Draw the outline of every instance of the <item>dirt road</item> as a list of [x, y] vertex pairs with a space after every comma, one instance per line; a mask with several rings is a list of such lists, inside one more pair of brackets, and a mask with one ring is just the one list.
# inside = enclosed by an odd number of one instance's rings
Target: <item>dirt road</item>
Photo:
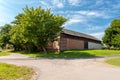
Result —
[[9, 64], [23, 65], [34, 68], [37, 72], [38, 74], [34, 80], [120, 80], [120, 68], [112, 66], [109, 65], [104, 63], [102, 59], [68, 59], [70, 60], [64, 59], [39, 59], [29, 58], [29, 57], [18, 54], [11, 54], [10, 56], [6, 57], [0, 57], [0, 62], [11, 63]]

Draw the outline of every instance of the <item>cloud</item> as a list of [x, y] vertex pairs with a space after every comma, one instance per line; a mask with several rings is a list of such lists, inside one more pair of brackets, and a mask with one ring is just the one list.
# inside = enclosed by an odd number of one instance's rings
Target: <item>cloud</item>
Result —
[[39, 1], [43, 8], [52, 8], [53, 6], [48, 3], [44, 1], [41, 0]]
[[112, 5], [112, 8], [115, 9], [119, 9], [120, 7], [120, 1], [118, 0], [117, 3]]
[[95, 6], [99, 5], [99, 6], [104, 4], [104, 1], [102, 0], [97, 0], [95, 4]]
[[78, 19], [71, 19], [67, 21], [64, 26], [68, 26], [74, 24], [84, 22], [82, 20]]
[[94, 18], [98, 17], [105, 18], [109, 18], [110, 16], [105, 14], [108, 14], [104, 11], [93, 11], [85, 10], [87, 11], [83, 10], [85, 11], [80, 11], [76, 12], [78, 13], [85, 16]]
[[41, 1], [39, 1], [42, 5], [46, 6], [50, 5], [48, 4], [44, 1], [39, 0]]
[[93, 16], [97, 17], [101, 16], [101, 14], [95, 11], [80, 11], [77, 13], [88, 16]]
[[103, 35], [104, 37], [104, 32], [99, 32], [90, 34], [91, 35], [101, 40], [102, 40]]
[[92, 30], [93, 31], [94, 30], [98, 30], [103, 28], [100, 26], [90, 26], [86, 29], [88, 30]]
[[82, 1], [80, 0], [68, 0], [68, 3], [71, 5], [76, 6]]
[[64, 6], [62, 1], [58, 0], [51, 0], [54, 7], [55, 6], [59, 8], [63, 8]]
[[100, 10], [80, 10], [78, 11], [61, 11], [57, 12], [57, 13], [69, 15], [74, 16], [72, 15], [77, 15], [84, 16], [84, 18], [91, 18], [91, 19], [95, 18], [99, 18], [108, 19], [112, 17], [110, 14], [110, 11], [102, 10], [98, 11]]
[[77, 23], [86, 25], [86, 28], [88, 26], [88, 28], [86, 29], [91, 30], [97, 30], [102, 28], [103, 27], [91, 25], [87, 25], [89, 21], [90, 23], [91, 21], [94, 22], [96, 21], [94, 21], [96, 17], [97, 18], [103, 18], [104, 19], [112, 17], [110, 16], [106, 13], [106, 15], [104, 11], [103, 12], [97, 11], [82, 10], [79, 11], [60, 11], [59, 13], [67, 15], [65, 16], [69, 18], [69, 19], [65, 24], [64, 26], [69, 26], [75, 24], [79, 24]]
[[48, 2], [49, 1], [43, 0], [41, 0], [39, 1], [43, 8], [53, 8], [51, 9], [58, 8], [64, 8], [64, 3], [63, 5], [64, 1], [60, 0], [52, 0]]
[[70, 15], [68, 16], [72, 16], [65, 24], [64, 26], [68, 26], [79, 23], [80, 24], [81, 22], [81, 24], [86, 22], [86, 20], [83, 16], [74, 14], [75, 15]]

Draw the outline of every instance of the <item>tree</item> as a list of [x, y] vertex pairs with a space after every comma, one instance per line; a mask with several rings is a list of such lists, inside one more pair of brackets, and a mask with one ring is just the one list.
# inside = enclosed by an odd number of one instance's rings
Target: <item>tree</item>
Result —
[[120, 47], [120, 43], [119, 45], [120, 41], [119, 42], [120, 29], [120, 20], [116, 19], [112, 21], [110, 27], [105, 30], [105, 34], [103, 38], [102, 37], [103, 43], [105, 43], [107, 45], [111, 46], [109, 47], [114, 46], [112, 47], [116, 48]]
[[120, 49], [120, 34], [118, 34], [114, 37], [116, 38], [113, 38], [112, 43], [111, 41], [112, 45], [116, 48], [114, 49]]
[[[35, 9], [36, 8], [29, 8], [27, 7], [23, 9], [24, 11], [24, 13], [19, 14], [16, 16], [14, 21], [13, 22], [14, 26], [15, 26], [11, 32], [11, 39], [10, 41], [14, 44], [16, 44], [16, 42], [20, 42], [17, 44], [24, 44], [28, 45], [29, 48], [31, 46], [29, 45], [41, 46], [46, 53], [47, 51], [46, 52], [46, 47], [48, 43], [49, 42], [54, 41], [62, 30], [63, 29], [62, 25], [67, 21], [67, 19], [61, 16], [52, 14], [50, 13], [50, 9], [45, 10], [39, 7]], [[17, 30], [14, 30], [15, 29]]]
[[10, 24], [6, 24], [1, 28], [0, 33], [0, 45], [2, 48], [6, 46], [8, 44], [10, 44], [10, 40], [9, 42], [10, 38], [9, 31], [11, 30], [12, 26]]

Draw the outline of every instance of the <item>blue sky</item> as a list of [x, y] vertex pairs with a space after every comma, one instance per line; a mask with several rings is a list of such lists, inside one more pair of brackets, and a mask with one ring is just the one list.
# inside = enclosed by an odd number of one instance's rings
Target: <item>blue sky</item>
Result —
[[83, 33], [95, 36], [96, 38], [101, 39], [104, 34], [104, 30], [109, 26], [111, 21], [115, 18], [119, 17], [120, 15], [120, 0], [0, 0], [0, 26], [2, 26], [7, 23], [9, 23], [14, 20], [14, 17], [18, 14], [24, 11], [22, 10], [27, 4], [29, 8], [30, 7], [36, 7], [40, 6], [45, 9], [50, 8], [51, 8], [51, 12], [55, 14], [59, 14], [69, 19], [64, 25], [65, 28], [68, 29]]

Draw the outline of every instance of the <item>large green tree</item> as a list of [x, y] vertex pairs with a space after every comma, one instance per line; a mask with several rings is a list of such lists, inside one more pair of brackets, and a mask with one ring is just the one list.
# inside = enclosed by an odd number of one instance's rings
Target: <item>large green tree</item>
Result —
[[120, 41], [119, 38], [120, 40], [120, 20], [118, 19], [116, 19], [112, 21], [110, 25], [110, 27], [109, 27], [105, 30], [105, 34], [103, 38], [103, 43], [104, 43], [109, 46], [111, 47], [112, 46], [115, 48], [120, 48], [120, 43], [119, 45]]
[[24, 44], [28, 46], [29, 47], [31, 46], [29, 45], [41, 46], [44, 51], [46, 52], [46, 47], [48, 43], [49, 42], [54, 41], [62, 30], [63, 29], [62, 25], [67, 21], [67, 19], [61, 16], [52, 14], [50, 11], [50, 9], [47, 9], [45, 10], [40, 7], [36, 8], [29, 8], [27, 7], [23, 9], [24, 11], [23, 13], [19, 14], [16, 16], [14, 21], [13, 22], [14, 26], [11, 31], [10, 33], [11, 35], [11, 40], [10, 40], [13, 44], [18, 45]]
[[5, 24], [5, 25], [1, 27], [0, 34], [0, 45], [2, 48], [6, 46], [7, 44], [11, 44], [10, 43], [9, 39], [10, 41], [10, 37], [9, 33], [12, 27], [10, 24]]

